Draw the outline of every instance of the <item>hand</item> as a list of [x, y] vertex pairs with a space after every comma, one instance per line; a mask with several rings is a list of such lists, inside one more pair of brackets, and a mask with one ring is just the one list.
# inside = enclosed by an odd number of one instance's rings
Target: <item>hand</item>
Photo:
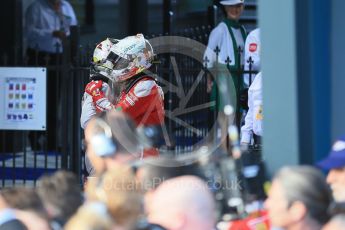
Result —
[[91, 96], [97, 112], [103, 111], [107, 111], [113, 109], [114, 106], [112, 105], [108, 99], [108, 98], [105, 97], [105, 94], [102, 89], [103, 82], [100, 80], [96, 80], [98, 81], [92, 81], [88, 83], [85, 89], [85, 92]]
[[66, 36], [65, 32], [58, 30], [52, 32], [53, 37], [59, 38], [59, 39], [63, 40], [67, 37]]
[[106, 97], [103, 91], [102, 90], [102, 86], [103, 82], [100, 80], [96, 80], [98, 81], [92, 81], [87, 84], [85, 88], [85, 92], [92, 96], [93, 102], [97, 102], [99, 100]]

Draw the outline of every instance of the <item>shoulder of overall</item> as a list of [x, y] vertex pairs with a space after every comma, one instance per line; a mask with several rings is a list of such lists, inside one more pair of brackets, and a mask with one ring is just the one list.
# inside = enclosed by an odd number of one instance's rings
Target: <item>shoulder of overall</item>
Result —
[[135, 85], [133, 90], [135, 95], [138, 97], [143, 97], [147, 96], [151, 93], [152, 89], [152, 88], [156, 86], [156, 82], [154, 80], [148, 79], [144, 79], [140, 81]]

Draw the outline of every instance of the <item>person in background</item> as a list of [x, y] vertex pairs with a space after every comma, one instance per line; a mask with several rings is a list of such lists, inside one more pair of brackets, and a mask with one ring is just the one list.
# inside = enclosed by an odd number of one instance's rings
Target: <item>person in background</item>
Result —
[[262, 87], [262, 75], [260, 71], [255, 78], [248, 91], [248, 111], [245, 118], [245, 124], [241, 128], [241, 145], [249, 146], [253, 143], [257, 145], [261, 145], [261, 138], [263, 131], [263, 110]]
[[27, 50], [28, 57], [33, 57], [37, 51], [40, 64], [43, 58], [48, 55], [52, 58], [58, 54], [62, 54], [63, 48], [62, 42], [70, 35], [70, 26], [77, 25], [77, 20], [73, 9], [69, 2], [65, 0], [37, 0], [29, 6], [26, 12], [25, 23], [25, 31], [28, 49]]
[[321, 168], [329, 171], [326, 179], [331, 188], [334, 200], [337, 202], [345, 202], [345, 136], [342, 136], [335, 141], [330, 152], [328, 157], [317, 163], [316, 165]]
[[35, 0], [28, 8], [25, 14], [25, 22], [24, 35], [27, 47], [26, 54], [28, 65], [32, 66], [55, 67], [53, 68], [48, 68], [47, 75], [47, 102], [47, 132], [45, 136], [43, 132], [35, 131], [28, 132], [32, 150], [42, 150], [46, 145], [49, 151], [57, 151], [57, 142], [56, 133], [59, 129], [58, 122], [59, 117], [60, 87], [60, 82], [59, 77], [61, 69], [57, 68], [62, 63], [63, 43], [67, 40], [70, 35], [70, 26], [77, 26], [77, 20], [73, 9], [69, 2], [65, 0]]
[[327, 210], [332, 200], [331, 193], [323, 175], [319, 170], [310, 166], [286, 166], [279, 170], [277, 174], [275, 175], [265, 203], [272, 227], [276, 227], [288, 230], [318, 230], [330, 219]]
[[[228, 92], [231, 98], [230, 101], [234, 104], [234, 101], [238, 102], [241, 92], [244, 87], [243, 82], [243, 78], [240, 72], [244, 63], [243, 53], [246, 36], [246, 29], [239, 23], [239, 19], [244, 9], [244, 0], [225, 0], [220, 2], [224, 8], [226, 18], [213, 29], [210, 34], [207, 48], [204, 54], [205, 67], [209, 69], [216, 68], [217, 77], [207, 74], [207, 92], [211, 94], [211, 101], [216, 101], [216, 105], [214, 109], [218, 112], [217, 122], [221, 130], [221, 143], [223, 150], [227, 149], [225, 138], [227, 134], [228, 127], [230, 124], [224, 112], [224, 108], [226, 103], [224, 97], [217, 88], [217, 86], [225, 84], [228, 86]], [[235, 123], [239, 129], [242, 115], [241, 112], [240, 103], [236, 103], [235, 114]], [[218, 55], [214, 53], [218, 47]]]

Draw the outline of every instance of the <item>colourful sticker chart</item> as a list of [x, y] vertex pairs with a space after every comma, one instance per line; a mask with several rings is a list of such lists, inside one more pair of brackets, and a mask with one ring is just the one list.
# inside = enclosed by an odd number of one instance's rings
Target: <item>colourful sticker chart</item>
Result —
[[43, 67], [0, 67], [0, 130], [38, 130], [42, 131], [46, 130], [46, 120], [47, 102], [46, 98], [47, 92], [46, 84], [47, 80], [47, 69]]
[[37, 100], [35, 100], [37, 96], [36, 90], [37, 86], [37, 82], [36, 78], [30, 78], [10, 77], [6, 77], [5, 80], [5, 117], [5, 121], [10, 122], [23, 122], [33, 120], [35, 116], [36, 104]]

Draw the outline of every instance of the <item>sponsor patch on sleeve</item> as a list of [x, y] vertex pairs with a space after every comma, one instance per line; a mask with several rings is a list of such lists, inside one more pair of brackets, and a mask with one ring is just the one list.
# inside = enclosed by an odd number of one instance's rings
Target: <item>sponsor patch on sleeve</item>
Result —
[[251, 52], [255, 52], [257, 49], [257, 44], [255, 43], [250, 43], [249, 47], [249, 51]]

